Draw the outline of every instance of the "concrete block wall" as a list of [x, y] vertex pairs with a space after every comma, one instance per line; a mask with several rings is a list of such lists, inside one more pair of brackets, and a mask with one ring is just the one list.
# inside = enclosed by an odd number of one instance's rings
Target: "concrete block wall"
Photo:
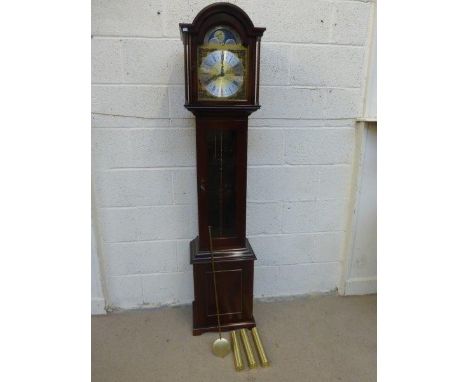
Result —
[[[371, 2], [347, 0], [288, 0], [231, 1], [242, 7], [251, 17], [255, 25], [268, 28], [262, 41], [260, 96], [261, 109], [252, 115], [249, 124], [247, 232], [258, 257], [255, 270], [255, 297], [270, 297], [334, 291], [338, 286], [342, 269], [341, 259], [345, 235], [355, 139], [354, 121], [361, 113]], [[92, 110], [93, 184], [102, 252], [100, 253], [107, 293], [107, 305], [125, 308], [189, 303], [194, 298], [188, 244], [197, 234], [196, 184], [194, 118], [183, 106], [183, 47], [179, 37], [178, 22], [191, 22], [198, 11], [213, 1], [202, 0], [92, 0]]]

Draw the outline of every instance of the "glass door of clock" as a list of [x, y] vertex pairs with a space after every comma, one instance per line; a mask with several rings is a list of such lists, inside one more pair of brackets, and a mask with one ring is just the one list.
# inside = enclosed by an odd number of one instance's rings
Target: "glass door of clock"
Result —
[[205, 127], [197, 132], [197, 160], [198, 182], [199, 222], [200, 248], [204, 250], [209, 250], [208, 226], [212, 227], [213, 244], [215, 249], [241, 248], [245, 243], [245, 216], [246, 176], [245, 172], [247, 156], [245, 151], [247, 128], [243, 121], [230, 121], [227, 127], [224, 120], [211, 119], [204, 122]]
[[236, 155], [236, 130], [230, 129], [216, 128], [218, 129], [208, 129], [207, 134], [208, 158], [208, 178], [207, 187], [208, 211], [208, 225], [212, 227], [212, 234], [214, 238], [224, 238], [236, 236], [236, 165], [235, 161]]

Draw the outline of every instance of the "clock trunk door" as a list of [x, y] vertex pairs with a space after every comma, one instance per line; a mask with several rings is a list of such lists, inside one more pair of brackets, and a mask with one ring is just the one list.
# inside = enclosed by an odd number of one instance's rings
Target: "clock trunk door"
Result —
[[199, 219], [200, 249], [209, 250], [208, 226], [212, 226], [213, 248], [218, 249], [241, 248], [245, 245], [245, 206], [246, 184], [246, 145], [247, 133], [246, 122], [242, 120], [208, 119], [203, 123], [202, 128], [197, 129], [197, 156]]

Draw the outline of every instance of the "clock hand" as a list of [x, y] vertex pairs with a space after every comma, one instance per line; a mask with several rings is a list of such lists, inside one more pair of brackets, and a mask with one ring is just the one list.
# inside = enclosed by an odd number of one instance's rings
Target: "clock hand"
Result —
[[217, 78], [222, 77], [225, 75], [224, 68], [224, 51], [221, 51], [221, 72], [218, 74], [214, 76], [209, 79], [210, 82], [217, 79]]
[[221, 56], [221, 61], [222, 65], [221, 67], [221, 71], [220, 75], [223, 76], [224, 76], [224, 51], [223, 49]]
[[224, 75], [221, 73], [219, 74], [218, 74], [212, 77], [207, 81], [210, 82], [217, 79], [218, 78]]

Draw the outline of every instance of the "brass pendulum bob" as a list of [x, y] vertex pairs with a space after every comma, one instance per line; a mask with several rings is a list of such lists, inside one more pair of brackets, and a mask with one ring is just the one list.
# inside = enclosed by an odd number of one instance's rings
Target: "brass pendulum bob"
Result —
[[229, 341], [221, 336], [220, 316], [217, 289], [215, 270], [214, 256], [212, 242], [211, 226], [208, 227], [209, 230], [210, 248], [213, 279], [215, 299], [216, 309], [217, 322], [218, 332], [219, 338], [214, 341], [212, 346], [212, 350], [214, 355], [222, 358], [229, 354], [231, 349]]

